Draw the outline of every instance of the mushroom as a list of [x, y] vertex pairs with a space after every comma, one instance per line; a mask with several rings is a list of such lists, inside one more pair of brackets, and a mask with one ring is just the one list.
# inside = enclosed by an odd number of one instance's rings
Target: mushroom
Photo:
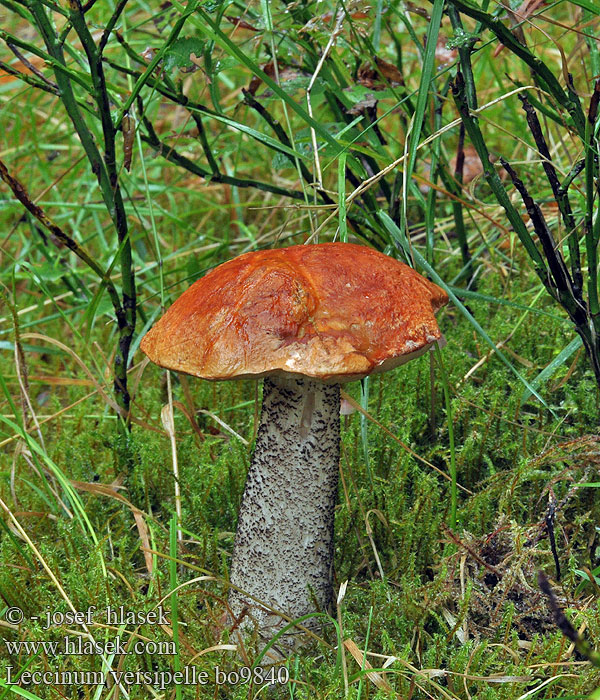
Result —
[[241, 505], [230, 571], [229, 607], [237, 620], [253, 621], [263, 638], [270, 639], [286, 622], [275, 610], [295, 619], [318, 610], [329, 610], [333, 601], [334, 510], [336, 504], [340, 450], [340, 384], [389, 370], [422, 354], [442, 337], [433, 314], [449, 300], [445, 292], [405, 264], [365, 246], [346, 243], [323, 243], [246, 253], [213, 269], [181, 295], [142, 340], [141, 349], [158, 365], [212, 381], [264, 377], [262, 415]]

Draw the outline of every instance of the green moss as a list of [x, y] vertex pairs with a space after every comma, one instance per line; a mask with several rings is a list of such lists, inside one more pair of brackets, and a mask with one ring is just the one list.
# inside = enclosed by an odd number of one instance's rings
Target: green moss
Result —
[[[556, 504], [554, 527], [562, 578], [552, 583], [570, 619], [596, 648], [600, 645], [599, 590], [582, 576], [600, 566], [598, 489], [579, 485], [598, 481], [598, 388], [581, 350], [537, 388], [545, 404], [533, 397], [452, 304], [439, 314], [448, 343], [443, 354], [451, 405], [445, 406], [441, 369], [426, 356], [370, 381], [368, 411], [382, 427], [355, 414], [342, 419], [341, 479], [336, 516], [335, 582], [349, 584], [340, 612], [344, 633], [375, 667], [391, 661], [384, 679], [398, 696], [488, 700], [585, 696], [600, 684], [599, 672], [579, 662], [546, 609], [543, 629], [533, 631], [545, 606], [535, 583], [538, 568], [557, 578], [545, 524], [549, 501]], [[252, 451], [258, 391], [252, 382], [211, 383], [188, 379], [190, 401], [182, 380], [171, 375], [181, 500], [176, 504], [172, 446], [159, 417], [168, 399], [164, 372], [134, 356], [130, 374], [134, 422], [129, 437], [119, 433], [111, 402], [112, 353], [118, 342], [112, 307], [93, 274], [65, 248], [57, 248], [11, 198], [1, 201], [2, 249], [0, 281], [19, 310], [20, 332], [42, 334], [24, 339], [31, 405], [41, 427], [24, 408], [14, 361], [14, 332], [4, 306], [0, 326], [0, 416], [0, 499], [0, 608], [20, 607], [27, 618], [18, 630], [0, 623], [0, 680], [8, 666], [89, 671], [100, 667], [99, 656], [10, 654], [5, 641], [60, 641], [73, 625], [62, 624], [45, 631], [32, 617], [51, 611], [119, 606], [146, 613], [160, 603], [171, 611], [169, 522], [180, 504], [182, 535], [176, 565], [182, 666], [193, 658], [200, 670], [238, 672], [260, 652], [250, 639], [246, 659], [219, 645], [238, 641], [226, 614], [227, 576], [239, 506]], [[289, 200], [193, 177], [136, 143], [131, 174], [123, 171], [138, 284], [138, 332], [189, 283], [220, 262], [254, 247], [304, 241], [330, 214], [329, 209], [290, 209]], [[403, 111], [418, 89], [426, 19], [396, 3], [375, 3], [367, 18], [347, 16], [312, 93], [315, 118], [336, 136], [352, 116], [345, 112], [354, 95], [374, 54], [403, 67], [405, 85], [376, 90], [383, 144], [364, 115], [343, 136], [344, 154], [358, 162], [362, 181], [404, 154], [409, 114]], [[531, 382], [576, 337], [567, 319], [545, 292], [536, 300], [541, 283], [497, 208], [488, 185], [480, 179], [464, 191], [467, 229], [479, 268], [476, 291], [499, 302], [464, 295], [470, 312], [524, 380]], [[52, 95], [1, 83], [3, 133], [11, 134], [2, 154], [44, 208], [118, 280], [118, 243], [77, 139]], [[531, 76], [506, 48], [496, 59], [485, 32], [473, 58], [478, 93], [494, 103], [479, 119], [493, 152], [511, 154], [536, 199], [546, 205], [551, 193], [531, 152], [511, 80], [529, 84]], [[345, 691], [333, 618], [318, 639], [287, 662], [292, 684], [263, 690], [243, 683], [182, 688], [183, 699], [342, 698]], [[292, 2], [274, 17], [277, 59], [293, 56], [301, 81], [313, 73], [331, 37], [331, 25], [319, 15], [339, 8]], [[449, 199], [440, 191], [430, 213], [408, 188], [407, 225], [413, 247], [427, 257], [444, 280], [454, 280], [462, 269]], [[215, 47], [215, 67], [181, 78], [189, 95], [262, 134], [270, 131], [253, 109], [235, 99], [251, 80], [249, 69]], [[222, 171], [295, 189], [296, 172], [290, 161], [274, 175], [272, 148], [206, 117], [203, 122]], [[143, 106], [169, 143], [202, 164], [204, 155], [190, 121], [148, 85]], [[129, 2], [120, 31], [138, 56], [147, 49], [149, 32], [160, 44], [175, 15], [151, 16], [144, 4]], [[396, 245], [371, 208], [387, 209], [385, 187], [402, 188], [395, 172], [349, 208], [374, 246]], [[569, 57], [579, 50], [580, 31], [562, 31], [582, 21], [570, 2], [552, 8], [557, 25], [544, 26]], [[260, 86], [257, 95], [276, 120], [309, 143], [310, 126]], [[364, 676], [359, 694], [359, 664], [346, 647], [350, 699], [395, 697]], [[121, 670], [174, 670], [173, 655], [148, 653], [123, 657]], [[458, 483], [458, 523], [449, 534], [451, 448], [447, 426], [452, 415]], [[324, 187], [337, 202], [338, 151], [320, 143]], [[417, 173], [422, 173], [436, 143], [448, 158], [456, 151], [456, 134], [449, 131], [418, 150]], [[41, 698], [95, 698], [96, 688], [34, 687]], [[269, 40], [251, 42], [232, 35], [262, 66], [273, 58]], [[169, 627], [126, 625], [124, 633], [168, 643]], [[547, 127], [550, 144], [571, 144], [572, 134], [551, 118]], [[560, 174], [568, 173], [578, 148], [552, 148]], [[555, 43], [541, 41], [534, 24], [530, 44], [555, 65]], [[113, 73], [115, 101], [131, 93], [130, 79]], [[264, 7], [249, 3], [246, 20], [262, 32]], [[105, 26], [110, 4], [96, 3], [90, 11], [95, 27]], [[592, 67], [578, 75], [572, 60], [576, 88], [585, 97]], [[91, 631], [98, 640], [111, 640], [117, 630], [98, 624]], [[431, 213], [433, 248], [427, 250], [421, 223]], [[26, 425], [30, 439], [16, 438], [8, 421]], [[150, 697], [147, 687], [129, 686], [130, 700]], [[450, 72], [436, 72], [433, 88], [439, 95]], [[380, 48], [371, 29], [382, 5]], [[105, 55], [113, 60], [122, 48], [112, 36]], [[359, 383], [343, 387], [360, 402]], [[553, 215], [550, 220], [558, 241], [565, 238]], [[332, 238], [336, 230], [324, 227], [321, 240]], [[444, 104], [443, 124], [454, 116]], [[508, 572], [497, 582], [493, 568]]]

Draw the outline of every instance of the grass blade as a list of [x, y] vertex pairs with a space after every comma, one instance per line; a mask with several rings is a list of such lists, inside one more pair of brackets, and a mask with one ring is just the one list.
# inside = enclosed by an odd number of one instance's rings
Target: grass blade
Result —
[[[582, 346], [582, 339], [578, 336], [571, 341], [530, 383], [531, 387], [536, 388], [540, 386], [556, 372], [569, 358], [577, 350]], [[523, 391], [521, 399], [523, 403], [529, 398], [532, 392], [527, 388]]]
[[468, 310], [460, 301], [449, 286], [445, 284], [441, 277], [415, 248], [410, 246], [408, 242], [402, 235], [399, 229], [389, 216], [384, 212], [379, 212], [380, 219], [393, 238], [401, 247], [407, 256], [413, 255], [418, 265], [430, 275], [434, 282], [444, 289], [448, 294], [451, 300], [476, 331], [485, 341], [499, 358], [528, 390], [547, 408], [549, 408], [545, 401], [522, 375], [518, 371], [500, 350]]

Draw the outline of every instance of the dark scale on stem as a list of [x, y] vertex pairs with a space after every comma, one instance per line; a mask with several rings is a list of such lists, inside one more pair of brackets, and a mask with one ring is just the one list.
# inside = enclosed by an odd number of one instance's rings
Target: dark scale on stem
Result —
[[[264, 637], [271, 637], [286, 623], [282, 617], [265, 609], [253, 596], [265, 604], [294, 618], [319, 610], [329, 610], [333, 599], [332, 575], [334, 510], [337, 497], [339, 454], [339, 386], [308, 379], [265, 378], [262, 415], [253, 457], [241, 506], [231, 569], [231, 582], [249, 595], [231, 589], [229, 603], [236, 618], [244, 607], [248, 607], [247, 625], [254, 620]], [[315, 621], [308, 620], [303, 624], [315, 628]]]

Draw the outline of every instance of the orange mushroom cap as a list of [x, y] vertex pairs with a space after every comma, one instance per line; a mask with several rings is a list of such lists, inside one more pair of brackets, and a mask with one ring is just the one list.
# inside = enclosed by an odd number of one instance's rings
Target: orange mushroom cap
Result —
[[442, 336], [433, 313], [448, 302], [448, 294], [404, 263], [365, 246], [346, 243], [322, 243], [246, 253], [215, 268], [185, 291], [143, 338], [140, 349], [159, 366], [211, 380], [253, 378], [274, 374], [311, 377], [328, 382], [345, 382], [390, 369], [420, 354]]

